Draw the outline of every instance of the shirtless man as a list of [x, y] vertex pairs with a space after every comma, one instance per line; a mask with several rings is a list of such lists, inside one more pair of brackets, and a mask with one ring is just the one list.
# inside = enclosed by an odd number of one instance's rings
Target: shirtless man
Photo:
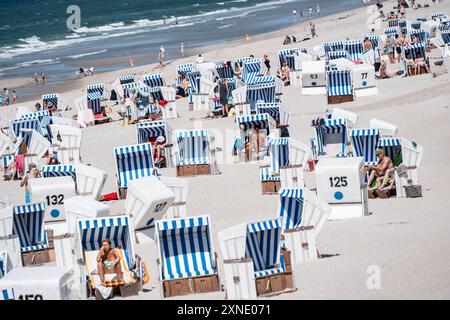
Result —
[[375, 177], [377, 182], [377, 187], [372, 189], [382, 189], [385, 185], [389, 178], [394, 179], [394, 166], [392, 160], [387, 156], [385, 154], [383, 149], [377, 149], [376, 153], [378, 160], [378, 165], [372, 165], [368, 166], [368, 170], [372, 170], [370, 174], [368, 182], [369, 189]]
[[122, 281], [122, 272], [120, 262], [120, 258], [118, 253], [116, 249], [111, 248], [111, 244], [110, 240], [106, 239], [102, 241], [102, 245], [97, 256], [97, 267], [101, 282], [104, 283], [105, 281], [105, 274], [116, 273], [118, 281]]

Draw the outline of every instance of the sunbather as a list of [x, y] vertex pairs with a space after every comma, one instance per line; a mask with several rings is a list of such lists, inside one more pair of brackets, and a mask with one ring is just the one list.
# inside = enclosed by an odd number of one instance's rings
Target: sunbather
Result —
[[[392, 160], [387, 156], [385, 154], [383, 149], [377, 149], [376, 153], [378, 160], [378, 165], [369, 165], [368, 168], [371, 172], [368, 180], [369, 190], [382, 189], [392, 189], [394, 182], [394, 166]], [[371, 186], [374, 181], [376, 177], [376, 186]]]
[[31, 200], [31, 194], [29, 188], [29, 183], [28, 185], [29, 180], [34, 178], [38, 178], [41, 176], [39, 170], [35, 164], [31, 164], [30, 166], [30, 170], [26, 173], [20, 184], [21, 187], [25, 187], [25, 202], [30, 204]]
[[100, 277], [101, 282], [104, 283], [105, 281], [105, 274], [116, 273], [118, 281], [122, 281], [122, 272], [120, 262], [120, 257], [116, 249], [111, 248], [111, 242], [107, 239], [102, 240], [102, 245], [97, 256], [97, 263], [98, 273]]
[[156, 166], [161, 167], [165, 159], [165, 157], [161, 154], [165, 153], [163, 151], [167, 144], [166, 139], [162, 136], [158, 136], [155, 141], [155, 142], [152, 147], [152, 153], [154, 156], [154, 161]]

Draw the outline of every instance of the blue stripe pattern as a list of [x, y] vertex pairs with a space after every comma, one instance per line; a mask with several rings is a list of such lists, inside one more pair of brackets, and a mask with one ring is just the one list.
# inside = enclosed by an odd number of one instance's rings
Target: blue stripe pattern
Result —
[[45, 203], [33, 203], [31, 204], [14, 206], [13, 211], [13, 234], [19, 237], [22, 252], [28, 252], [48, 248], [48, 242], [44, 230]]
[[261, 102], [257, 102], [256, 105], [256, 109], [257, 113], [261, 114], [266, 113], [270, 115], [276, 122], [280, 121], [280, 103], [271, 103]]
[[216, 274], [217, 272], [214, 266], [214, 254], [211, 239], [210, 222], [208, 216], [198, 216], [183, 219], [163, 220], [159, 220], [156, 224], [156, 230], [162, 263], [162, 280], [169, 280]]
[[7, 252], [4, 250], [0, 250], [0, 279], [6, 274], [7, 260]]
[[87, 94], [97, 92], [101, 95], [103, 96], [104, 88], [105, 90], [105, 85], [103, 84], [94, 84], [86, 86], [86, 90]]
[[328, 60], [332, 60], [342, 58], [348, 59], [349, 57], [349, 55], [347, 51], [343, 50], [338, 50], [340, 51], [331, 51], [327, 52], [327, 54]]
[[149, 137], [150, 138], [157, 138], [158, 136], [162, 136], [166, 138], [167, 140], [166, 133], [166, 122], [164, 121], [148, 121], [150, 122], [146, 122], [138, 123], [136, 127], [137, 133], [137, 140], [138, 144], [148, 142]]
[[73, 165], [46, 165], [41, 167], [41, 172], [43, 177], [46, 178], [58, 177], [69, 176], [75, 179], [75, 169]]
[[411, 28], [414, 29], [420, 29], [421, 27], [421, 21], [419, 21], [415, 20], [417, 21], [412, 21], [411, 24]]
[[147, 86], [152, 87], [158, 87], [165, 86], [165, 82], [164, 78], [162, 74], [153, 74], [151, 75], [146, 75], [142, 77], [143, 81]]
[[117, 183], [120, 188], [127, 188], [129, 181], [138, 179], [144, 177], [152, 176], [154, 172], [154, 166], [152, 152], [152, 145], [149, 143], [139, 144], [119, 147], [115, 147], [114, 151], [117, 167], [117, 176], [118, 180]]
[[284, 230], [288, 230], [297, 228], [301, 226], [304, 200], [304, 190], [299, 188], [293, 189], [281, 189], [279, 193], [279, 206], [278, 217], [282, 217], [282, 224]]
[[190, 90], [192, 94], [199, 94], [200, 92], [200, 85], [201, 73], [198, 71], [192, 71], [194, 72], [190, 72], [187, 74], [189, 79], [190, 86]]
[[177, 165], [209, 164], [211, 160], [210, 158], [209, 145], [209, 136], [207, 130], [194, 130], [190, 131], [183, 131], [177, 132], [177, 141], [179, 148], [179, 157], [177, 160]]
[[37, 131], [39, 134], [44, 135], [41, 125], [38, 119], [34, 118], [36, 119], [18, 120], [11, 120], [10, 125], [11, 132], [12, 132], [15, 139], [21, 138], [25, 139], [25, 141], [27, 148], [28, 148], [31, 141], [31, 137], [29, 134], [25, 134], [25, 132], [21, 130], [24, 129], [31, 129]]
[[371, 41], [372, 45], [373, 48], [377, 48], [379, 44], [379, 39], [380, 39], [379, 35], [371, 34], [366, 34], [362, 36], [362, 39], [368, 38], [369, 41]]
[[228, 62], [230, 61], [216, 61], [215, 64], [215, 68], [218, 74], [220, 80], [221, 79], [229, 79], [234, 77], [234, 71], [232, 65], [231, 67], [231, 62], [229, 65]]
[[399, 138], [380, 138], [378, 142], [378, 147], [384, 150], [385, 154], [392, 160], [402, 156], [402, 148], [401, 139]]
[[346, 41], [345, 46], [345, 50], [349, 53], [351, 61], [360, 61], [361, 55], [363, 51], [363, 45], [361, 40], [359, 39], [357, 40], [350, 40]]
[[333, 41], [329, 42], [324, 42], [323, 46], [326, 53], [330, 52], [331, 51], [337, 51], [344, 50], [345, 42], [346, 41]]
[[341, 154], [344, 155], [346, 154], [345, 146], [347, 141], [347, 123], [345, 119], [326, 119], [323, 124], [315, 128], [316, 130], [317, 145], [318, 155], [324, 155], [325, 153], [324, 148], [329, 140], [334, 141], [333, 137], [336, 136], [338, 137], [337, 141], [341, 144]]
[[280, 173], [280, 167], [289, 165], [289, 138], [275, 138], [273, 139], [269, 139], [268, 143], [270, 152], [270, 160], [271, 168], [272, 172], [276, 173]]
[[261, 60], [259, 59], [253, 59], [251, 60], [245, 61], [243, 62], [242, 71], [242, 81], [247, 84], [250, 84], [254, 82], [256, 77], [260, 75], [261, 69]]
[[442, 31], [441, 34], [442, 39], [445, 44], [450, 44], [450, 30], [446, 30], [448, 31]]
[[182, 82], [183, 78], [187, 77], [187, 74], [193, 70], [193, 64], [191, 63], [187, 64], [179, 65], [175, 68], [178, 73], [178, 77], [177, 82], [179, 84]]
[[135, 82], [135, 76], [133, 75], [124, 75], [126, 76], [121, 76], [119, 77], [119, 81], [121, 85]]
[[416, 36], [418, 37], [420, 43], [421, 42], [426, 42], [426, 35], [425, 30], [421, 29], [409, 29], [408, 32], [410, 36], [411, 41], [413, 41], [413, 37]]
[[0, 292], [0, 300], [4, 300], [2, 301], [9, 300], [15, 300], [15, 298], [14, 289], [12, 288], [10, 289], [1, 289]]
[[259, 126], [259, 129], [269, 129], [269, 114], [265, 113], [261, 114], [249, 115], [237, 116], [237, 121], [239, 125], [243, 125], [245, 128], [245, 130], [253, 129], [257, 126]]
[[420, 57], [424, 58], [426, 57], [425, 52], [425, 48], [423, 43], [419, 43], [417, 44], [413, 44], [403, 45], [403, 48], [405, 53], [405, 57], [409, 54], [411, 54], [412, 58], [415, 59], [420, 56]]
[[92, 109], [92, 110], [94, 114], [97, 114], [101, 113], [101, 103], [102, 95], [97, 91], [91, 93], [87, 93], [87, 100], [88, 108]]
[[352, 129], [349, 134], [350, 138], [355, 150], [354, 156], [359, 157], [363, 157], [366, 165], [371, 164], [376, 164], [378, 161], [376, 154], [376, 150], [379, 138], [379, 129]]
[[352, 76], [350, 70], [332, 70], [327, 72], [327, 84], [328, 96], [336, 96], [349, 95], [353, 95]]
[[102, 241], [105, 239], [110, 239], [112, 248], [124, 249], [123, 250], [125, 257], [125, 263], [129, 270], [132, 270], [132, 260], [134, 256], [131, 237], [135, 235], [130, 234], [130, 222], [128, 216], [123, 216], [103, 217], [99, 218], [78, 220], [77, 224], [81, 240], [81, 246], [84, 251], [98, 251], [101, 247]]
[[273, 219], [254, 223], [247, 224], [246, 251], [245, 255], [253, 260], [255, 276], [260, 277], [269, 274], [283, 272], [283, 268], [276, 268], [276, 266], [280, 261], [280, 244], [282, 229], [281, 223], [279, 219]]

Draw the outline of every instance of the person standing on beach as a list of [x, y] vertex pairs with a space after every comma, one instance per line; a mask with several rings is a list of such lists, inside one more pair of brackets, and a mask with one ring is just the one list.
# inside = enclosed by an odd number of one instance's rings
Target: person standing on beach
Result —
[[320, 9], [319, 5], [317, 5], [316, 10], [317, 15], [320, 15]]
[[13, 92], [12, 99], [13, 99], [13, 103], [17, 103], [17, 95], [15, 90], [11, 91]]
[[312, 38], [317, 37], [319, 36], [316, 33], [316, 29], [315, 25], [311, 20], [310, 23], [310, 28], [311, 36]]
[[199, 54], [196, 60], [196, 64], [200, 64], [204, 63], [204, 59], [201, 54]]
[[268, 55], [264, 55], [264, 63], [266, 67], [266, 75], [270, 75], [270, 71], [271, 67], [270, 64], [270, 60], [268, 59]]
[[41, 72], [42, 85], [43, 84], [47, 83], [45, 82], [46, 80], [46, 76], [44, 72]]
[[182, 57], [184, 57], [184, 42], [182, 42], [180, 48], [180, 52]]
[[38, 73], [36, 71], [33, 75], [33, 79], [34, 79], [36, 85], [40, 84], [39, 83]]
[[302, 9], [299, 9], [299, 13], [301, 18], [303, 18], [303, 14], [301, 10]]
[[161, 45], [159, 52], [159, 57], [160, 65], [161, 69], [164, 65], [165, 50], [163, 46]]
[[312, 7], [309, 7], [309, 11], [310, 17], [312, 17], [312, 13], [313, 11]]
[[292, 12], [295, 17], [297, 17], [297, 13], [296, 9], [293, 9]]

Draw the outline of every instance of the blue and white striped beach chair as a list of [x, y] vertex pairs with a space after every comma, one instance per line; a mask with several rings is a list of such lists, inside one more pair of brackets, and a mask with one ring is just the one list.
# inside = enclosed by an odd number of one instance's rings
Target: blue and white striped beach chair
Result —
[[280, 168], [289, 165], [289, 138], [276, 138], [274, 139], [269, 139], [268, 141], [270, 162], [269, 166], [262, 166], [260, 169], [260, 178], [262, 185], [262, 194], [272, 194], [277, 193], [280, 188], [281, 177], [280, 176]]
[[97, 269], [97, 255], [102, 245], [102, 240], [109, 239], [111, 242], [111, 247], [117, 250], [119, 254], [122, 273], [122, 281], [117, 281], [117, 274], [106, 275], [103, 286], [108, 287], [120, 287], [124, 285], [137, 285], [140, 280], [145, 284], [148, 280], [148, 275], [146, 266], [135, 253], [134, 248], [134, 230], [131, 220], [128, 216], [112, 216], [90, 219], [82, 219], [77, 221], [77, 229], [80, 246], [80, 250], [85, 267], [86, 275], [86, 280], [91, 289], [95, 289], [101, 284]]
[[398, 27], [389, 27], [391, 28], [386, 28], [384, 31], [385, 35], [390, 38], [390, 39], [392, 42], [396, 34], [399, 34], [399, 30]]
[[407, 21], [405, 19], [401, 19], [399, 22], [399, 25], [398, 25], [400, 29], [400, 32], [403, 34], [407, 33]]
[[[159, 259], [160, 279], [162, 283], [164, 297], [194, 293], [218, 291], [220, 290], [217, 264], [212, 239], [210, 217], [206, 215], [179, 219], [165, 220], [158, 220], [156, 223], [156, 238], [157, 242]], [[196, 284], [200, 284], [208, 278], [211, 283], [211, 287], [202, 289], [191, 290], [188, 279], [193, 279]], [[170, 288], [172, 283], [177, 284], [181, 287], [178, 293], [171, 292]], [[179, 281], [184, 279], [186, 282]]]
[[248, 60], [243, 62], [242, 69], [242, 81], [246, 84], [253, 84], [257, 81], [255, 80], [261, 73], [261, 59], [253, 58], [255, 59]]
[[317, 156], [326, 155], [332, 157], [347, 157], [347, 150], [346, 145], [348, 141], [347, 130], [347, 121], [344, 119], [326, 119], [322, 124], [316, 127], [317, 151]]
[[378, 148], [383, 149], [386, 155], [392, 160], [395, 167], [403, 166], [403, 173], [399, 173], [396, 169], [395, 176], [395, 182], [397, 197], [406, 197], [404, 186], [413, 185], [418, 185], [418, 169], [421, 163], [423, 155], [423, 148], [415, 142], [408, 139], [399, 137], [393, 138], [381, 137], [378, 142]]
[[432, 19], [432, 20], [439, 21], [446, 20], [447, 18], [447, 17], [446, 13], [442, 12], [436, 12], [431, 15]]
[[349, 40], [345, 42], [344, 50], [346, 50], [350, 56], [350, 60], [354, 61], [360, 61], [362, 52], [363, 52], [363, 45], [361, 39], [356, 39], [358, 40]]
[[54, 107], [58, 108], [58, 94], [52, 93], [54, 94], [46, 94], [42, 96], [43, 104], [43, 105], [48, 107], [49, 106], [56, 106]]
[[345, 45], [345, 41], [330, 41], [328, 42], [324, 42], [323, 45], [325, 52], [326, 53], [327, 53], [331, 51], [339, 51], [344, 50]]
[[390, 19], [392, 20], [388, 20], [388, 27], [398, 27], [399, 25], [400, 19]]
[[103, 97], [104, 96], [105, 88], [105, 84], [99, 83], [100, 84], [96, 84], [88, 85], [86, 87], [86, 92], [87, 94], [97, 92]]
[[349, 131], [349, 136], [353, 151], [353, 156], [358, 157], [363, 157], [366, 165], [374, 165], [378, 163], [376, 152], [378, 142], [380, 135], [378, 129], [353, 129]]
[[250, 106], [250, 110], [252, 113], [256, 112], [256, 103], [260, 101], [267, 103], [275, 103], [276, 99], [276, 84], [274, 76], [260, 76], [262, 77], [257, 77], [247, 84], [247, 101]]
[[[152, 88], [159, 88], [165, 86], [165, 80], [163, 75], [161, 74], [152, 74], [150, 75], [146, 75], [142, 77], [143, 82], [149, 87]], [[160, 89], [158, 90], [154, 89], [156, 90], [152, 93], [153, 98], [156, 100], [162, 100], [163, 96]]]
[[74, 165], [45, 165], [41, 167], [41, 174], [43, 178], [49, 178], [58, 177], [69, 176], [73, 178], [75, 181], [76, 175], [75, 169]]
[[156, 139], [160, 136], [165, 137], [166, 148], [162, 151], [164, 152], [163, 156], [165, 157], [166, 161], [166, 166], [171, 167], [172, 165], [171, 157], [172, 149], [172, 130], [165, 121], [145, 121], [137, 124], [136, 129], [137, 143], [155, 143]]
[[22, 253], [26, 253], [44, 250], [48, 250], [48, 241], [46, 233], [44, 231], [44, 217], [46, 208], [44, 203], [34, 203], [30, 204], [13, 206], [13, 234], [19, 237]]
[[421, 29], [410, 29], [409, 28], [408, 33], [410, 36], [410, 41], [413, 42], [414, 35], [415, 36], [417, 36], [419, 40], [419, 42], [424, 43], [426, 43], [427, 39], [426, 33], [425, 30]]
[[275, 102], [271, 103], [261, 102], [263, 101], [258, 101], [256, 104], [256, 112], [259, 114], [267, 113], [268, 114], [274, 119], [277, 125], [277, 127], [281, 125], [282, 126], [289, 126], [290, 116], [286, 109], [282, 108], [280, 103]]
[[176, 68], [176, 70], [178, 74], [177, 80], [177, 84], [181, 84], [183, 79], [187, 77], [188, 77], [188, 73], [193, 71], [194, 68], [192, 63], [187, 63], [189, 64], [178, 65]]
[[234, 71], [231, 62], [231, 61], [226, 60], [228, 61], [216, 61], [215, 64], [215, 68], [217, 73], [219, 77], [219, 79], [229, 79], [234, 77]]
[[444, 44], [449, 45], [450, 43], [450, 30], [445, 30], [447, 31], [443, 31], [440, 33]]
[[43, 133], [40, 121], [36, 118], [32, 118], [32, 119], [15, 120], [11, 120], [10, 123], [10, 132], [14, 140], [21, 138], [25, 139], [25, 142], [27, 147], [29, 146], [31, 137], [23, 133], [25, 132], [21, 129], [29, 129], [34, 130], [43, 135]]
[[94, 91], [96, 92], [87, 93], [87, 102], [88, 108], [92, 109], [93, 114], [97, 114], [101, 113], [101, 99], [103, 98], [102, 94], [98, 91]]
[[361, 37], [361, 38], [363, 41], [366, 37], [371, 43], [373, 48], [378, 48], [380, 43], [380, 36], [375, 34], [366, 34]]
[[19, 119], [20, 120], [38, 119], [40, 121], [44, 118], [42, 117], [50, 116], [49, 111], [47, 110], [42, 110], [44, 111], [39, 111], [31, 113], [21, 115]]
[[152, 176], [155, 174], [154, 162], [152, 152], [152, 145], [148, 143], [124, 146], [114, 148], [114, 152], [116, 167], [117, 184], [119, 195], [122, 199], [126, 196], [126, 192], [123, 192], [127, 189], [129, 181], [145, 177]]
[[178, 176], [193, 175], [208, 174], [215, 173], [215, 155], [213, 151], [213, 146], [209, 134], [207, 130], [192, 130], [190, 131], [180, 131], [176, 133], [177, 145], [176, 157], [177, 173]]
[[327, 86], [328, 104], [337, 104], [345, 102], [349, 102], [354, 100], [354, 95], [352, 79], [352, 70], [331, 70], [327, 72]]

